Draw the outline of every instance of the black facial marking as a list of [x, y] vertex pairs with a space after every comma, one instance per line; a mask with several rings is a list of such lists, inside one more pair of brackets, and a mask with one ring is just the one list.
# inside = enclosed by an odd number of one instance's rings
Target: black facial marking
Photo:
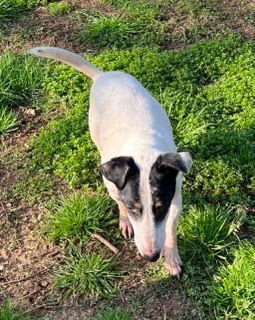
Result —
[[119, 194], [120, 198], [124, 205], [127, 209], [129, 213], [130, 214], [134, 217], [140, 217], [142, 214], [143, 210], [140, 198], [139, 189], [140, 175], [140, 171], [137, 166], [136, 169], [136, 174], [133, 175], [129, 177], [123, 189], [119, 190]]
[[152, 166], [149, 179], [151, 188], [153, 205], [152, 203], [152, 209], [154, 216], [155, 222], [158, 223], [162, 222], [166, 216], [175, 193], [176, 183], [176, 178], [179, 170], [172, 166], [167, 165], [163, 160], [161, 154], [156, 161]]
[[133, 157], [117, 157], [101, 165], [100, 168], [101, 173], [105, 176], [105, 178], [114, 183], [118, 189], [120, 199], [124, 205], [127, 209], [129, 213], [135, 217], [138, 217], [142, 215], [142, 205], [140, 200], [139, 189], [140, 175], [140, 171], [134, 161]]

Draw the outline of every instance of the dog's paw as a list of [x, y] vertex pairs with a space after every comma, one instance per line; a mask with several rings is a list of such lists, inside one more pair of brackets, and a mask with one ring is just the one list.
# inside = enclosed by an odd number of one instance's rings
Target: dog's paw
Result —
[[181, 273], [181, 267], [182, 263], [177, 247], [175, 248], [166, 248], [164, 249], [165, 261], [165, 266], [168, 271], [169, 269], [169, 271], [171, 275], [179, 277]]
[[119, 224], [119, 228], [123, 235], [126, 239], [128, 238], [132, 238], [133, 236], [133, 229], [128, 217], [126, 217], [120, 216]]

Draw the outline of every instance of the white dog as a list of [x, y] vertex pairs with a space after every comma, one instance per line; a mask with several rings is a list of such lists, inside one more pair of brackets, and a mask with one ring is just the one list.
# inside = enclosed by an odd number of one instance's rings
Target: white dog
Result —
[[165, 265], [172, 275], [179, 275], [181, 271], [181, 260], [178, 252], [176, 236], [177, 220], [182, 207], [181, 189], [182, 185], [182, 173], [188, 173], [192, 164], [192, 159], [188, 152], [177, 153], [172, 134], [172, 129], [167, 115], [161, 106], [133, 76], [122, 72], [102, 72], [86, 61], [80, 56], [62, 49], [46, 47], [38, 47], [30, 50], [30, 53], [43, 57], [55, 59], [70, 65], [90, 77], [93, 81], [90, 97], [89, 124], [91, 136], [101, 155], [101, 164], [100, 169], [105, 184], [111, 197], [117, 202], [120, 214], [120, 228], [125, 238], [134, 235], [135, 243], [142, 257], [150, 261], [156, 261], [162, 252], [165, 257]]

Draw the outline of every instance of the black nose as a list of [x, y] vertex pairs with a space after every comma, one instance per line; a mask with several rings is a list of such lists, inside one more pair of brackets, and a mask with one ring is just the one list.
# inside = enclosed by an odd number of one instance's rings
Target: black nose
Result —
[[157, 253], [152, 256], [144, 255], [142, 255], [142, 258], [148, 261], [153, 262], [157, 261], [158, 260], [160, 256], [160, 252]]

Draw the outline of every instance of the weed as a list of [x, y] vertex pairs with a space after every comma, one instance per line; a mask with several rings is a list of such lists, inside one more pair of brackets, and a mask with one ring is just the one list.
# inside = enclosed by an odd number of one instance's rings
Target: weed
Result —
[[222, 316], [226, 319], [253, 319], [255, 310], [255, 252], [254, 245], [244, 242], [234, 253], [234, 259], [232, 263], [229, 263], [221, 267], [218, 274], [215, 278], [215, 282], [211, 289], [210, 293], [208, 303], [215, 308], [217, 315]]
[[49, 214], [49, 221], [45, 229], [51, 239], [55, 241], [69, 239], [83, 239], [87, 240], [90, 236], [90, 234], [95, 232], [104, 233], [109, 231], [108, 228], [113, 227], [116, 222], [113, 215], [113, 204], [111, 200], [105, 197], [103, 193], [98, 190], [97, 194], [92, 193], [89, 189], [81, 195], [75, 194], [68, 199], [59, 200], [55, 206], [54, 211]]
[[226, 163], [221, 160], [209, 160], [205, 161], [201, 160], [194, 160], [193, 165], [192, 171], [185, 181], [185, 188], [190, 192], [194, 194], [202, 194], [204, 199], [209, 200], [212, 202], [217, 203], [223, 202], [227, 200], [230, 202], [237, 203], [244, 202], [246, 198], [241, 192], [241, 188], [243, 180], [242, 174], [237, 171], [237, 170], [227, 163]]
[[122, 276], [122, 272], [115, 270], [118, 264], [117, 260], [104, 258], [101, 254], [93, 253], [84, 253], [82, 249], [82, 244], [75, 247], [71, 245], [69, 248], [68, 256], [55, 272], [55, 287], [63, 292], [63, 297], [67, 297], [70, 295], [79, 295], [92, 296], [99, 295], [104, 297], [108, 297], [115, 294], [118, 286], [116, 280]]
[[46, 168], [50, 167], [54, 169], [54, 173], [64, 179], [72, 187], [77, 187], [88, 183], [92, 186], [96, 186], [99, 178], [99, 172], [98, 168], [99, 162], [99, 156], [94, 145], [91, 140], [88, 132], [86, 132], [87, 128], [87, 123], [84, 114], [76, 113], [78, 114], [72, 114], [60, 120], [51, 123], [46, 130], [44, 130], [36, 140], [34, 144], [35, 152], [34, 160], [37, 164]]
[[67, 2], [56, 2], [58, 3], [52, 2], [54, 3], [49, 3], [48, 8], [49, 11], [51, 15], [62, 15], [68, 13], [73, 10], [73, 5], [71, 3]]

